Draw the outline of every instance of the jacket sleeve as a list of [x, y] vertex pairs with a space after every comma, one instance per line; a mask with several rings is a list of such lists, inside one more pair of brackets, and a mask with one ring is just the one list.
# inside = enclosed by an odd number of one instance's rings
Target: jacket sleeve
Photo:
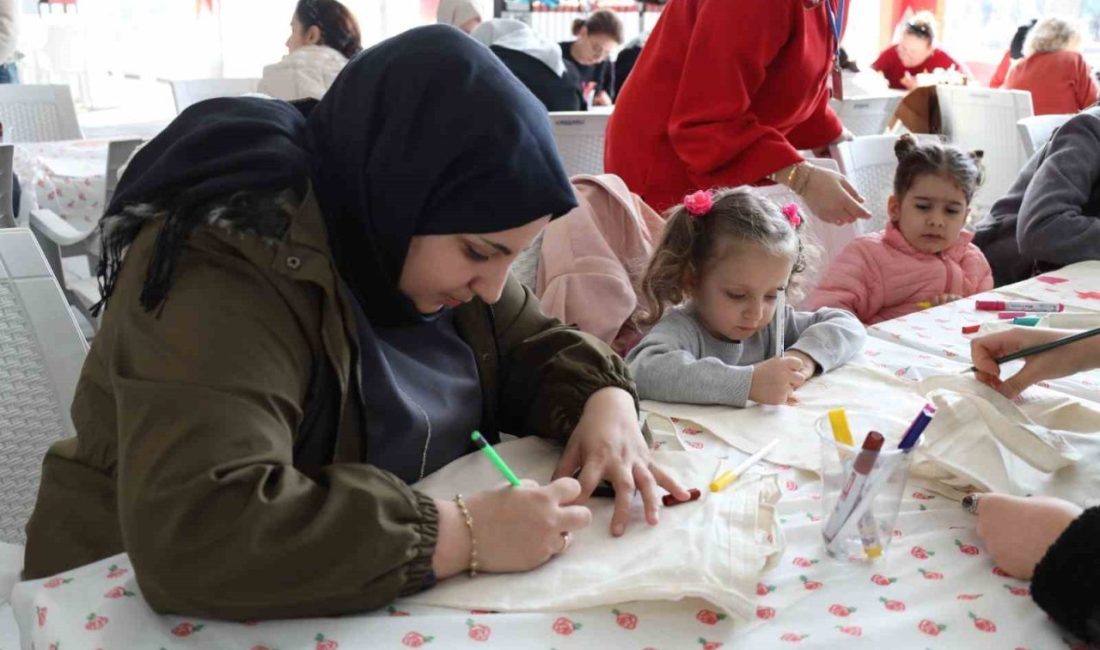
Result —
[[968, 292], [966, 295], [971, 295], [991, 290], [994, 284], [991, 267], [985, 256], [977, 246], [969, 244], [961, 261], [961, 263]]
[[828, 372], [844, 364], [861, 351], [866, 339], [866, 329], [852, 313], [838, 309], [821, 308], [814, 311], [798, 311], [788, 308], [786, 341], [790, 342], [786, 348], [800, 351], [811, 357], [817, 364], [822, 372]]
[[830, 97], [828, 92], [822, 94], [814, 111], [810, 118], [798, 125], [788, 132], [787, 138], [791, 145], [799, 149], [813, 149], [829, 145], [838, 139], [844, 127], [829, 102]]
[[863, 323], [868, 323], [885, 307], [884, 280], [881, 276], [879, 268], [871, 258], [865, 244], [858, 240], [848, 244], [830, 264], [823, 278], [802, 306], [806, 311], [815, 311], [824, 307], [832, 307], [846, 310], [852, 313]]
[[751, 109], [752, 99], [767, 77], [769, 65], [785, 42], [791, 28], [789, 14], [769, 2], [749, 2], [733, 3], [726, 0], [702, 0], [699, 6], [685, 56], [682, 75], [669, 119], [668, 127], [672, 147], [686, 168], [693, 184], [698, 187], [732, 186], [756, 182], [777, 170], [803, 160], [778, 129], [763, 125]]
[[1022, 255], [1036, 260], [1064, 265], [1087, 260], [1100, 259], [1100, 216], [1083, 214], [1083, 209], [1100, 179], [1100, 165], [1096, 165], [1096, 151], [1100, 150], [1100, 118], [1089, 110], [1077, 115], [1063, 125], [1048, 144], [1046, 157], [1036, 171], [1024, 194], [1017, 221], [1017, 242]]
[[500, 356], [500, 401], [499, 414], [502, 431], [515, 434], [533, 434], [559, 440], [568, 439], [580, 418], [589, 395], [603, 388], [614, 387], [624, 389], [636, 397], [634, 384], [623, 360], [599, 339], [544, 315], [534, 294], [513, 277], [509, 275], [500, 300], [491, 308]]
[[[361, 463], [333, 464], [307, 475], [293, 466], [293, 449], [315, 358], [302, 323], [264, 273], [235, 255], [185, 249], [179, 260], [174, 285], [160, 314], [143, 311], [133, 290], [118, 292], [104, 318], [120, 319], [113, 354], [106, 360], [117, 402], [118, 460], [117, 466], [118, 506], [121, 533], [145, 599], [157, 612], [235, 620], [330, 616], [376, 608], [432, 583], [431, 562], [437, 537], [437, 513], [434, 502], [383, 470]], [[120, 283], [141, 284], [146, 264], [141, 258], [127, 260]]]
[[1031, 592], [1036, 603], [1056, 621], [1079, 637], [1091, 643], [1100, 643], [1100, 593], [1095, 588], [1100, 580], [1100, 507], [1094, 507], [1087, 510], [1063, 532], [1036, 567], [1031, 584]]

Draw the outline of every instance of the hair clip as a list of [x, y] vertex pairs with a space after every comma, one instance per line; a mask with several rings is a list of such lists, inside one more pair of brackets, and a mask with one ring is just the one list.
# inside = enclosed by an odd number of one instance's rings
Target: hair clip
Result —
[[708, 213], [712, 208], [714, 204], [714, 199], [712, 195], [709, 191], [699, 190], [691, 194], [685, 196], [683, 202], [684, 206], [688, 213], [695, 217], [700, 217]]
[[797, 203], [789, 203], [781, 208], [781, 210], [792, 227], [797, 230], [803, 222]]

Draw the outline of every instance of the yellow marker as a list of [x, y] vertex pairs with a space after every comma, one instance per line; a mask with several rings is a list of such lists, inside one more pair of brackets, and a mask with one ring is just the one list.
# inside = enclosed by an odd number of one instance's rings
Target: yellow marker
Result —
[[835, 441], [841, 444], [854, 447], [854, 443], [844, 409], [839, 408], [828, 411], [828, 416]]
[[917, 303], [916, 303], [919, 308], [924, 309], [928, 309], [932, 307], [933, 307], [933, 303], [929, 301], [922, 301]]
[[761, 459], [778, 443], [778, 438], [766, 445], [748, 458], [732, 470], [723, 473], [710, 483], [710, 490], [713, 492], [718, 492], [725, 488], [738, 479], [744, 472]]

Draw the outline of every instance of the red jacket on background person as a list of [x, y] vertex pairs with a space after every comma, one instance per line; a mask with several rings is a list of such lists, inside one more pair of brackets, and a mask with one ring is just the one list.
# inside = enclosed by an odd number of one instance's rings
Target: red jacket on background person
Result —
[[888, 82], [891, 88], [898, 89], [906, 89], [901, 80], [907, 73], [915, 77], [919, 73], [931, 72], [941, 68], [947, 70], [953, 67], [965, 74], [969, 74], [968, 68], [964, 65], [939, 48], [935, 48], [929, 58], [919, 65], [914, 67], [906, 67], [898, 54], [896, 46], [891, 46], [882, 52], [876, 61], [871, 65], [872, 69], [881, 72]]
[[825, 0], [807, 9], [803, 0], [677, 0], [666, 7], [618, 99], [608, 127], [604, 170], [618, 175], [650, 205], [661, 211], [680, 202], [684, 195], [695, 189], [757, 183], [773, 172], [803, 160], [798, 150], [825, 146], [838, 138], [843, 126], [828, 104], [834, 45], [825, 2], [836, 8], [838, 0]]
[[1011, 67], [1003, 87], [1007, 89], [1029, 91], [1032, 96], [1034, 115], [1059, 114], [1073, 114], [1096, 103], [1098, 96], [1098, 89], [1088, 65], [1080, 53], [1068, 49], [1051, 52], [1036, 52], [1017, 62]]

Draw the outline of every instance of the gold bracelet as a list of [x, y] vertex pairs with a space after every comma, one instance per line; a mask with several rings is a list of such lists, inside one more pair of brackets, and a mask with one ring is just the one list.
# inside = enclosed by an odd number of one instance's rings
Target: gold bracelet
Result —
[[797, 163], [793, 165], [788, 173], [786, 185], [793, 190], [795, 189], [794, 187], [795, 181], [801, 168], [804, 163]]
[[803, 195], [809, 184], [813, 170], [813, 166], [808, 164], [801, 164], [800, 166], [805, 172], [802, 176], [797, 188], [791, 187], [798, 195]]
[[453, 500], [458, 507], [463, 517], [470, 534], [470, 541], [471, 545], [469, 575], [471, 577], [476, 577], [479, 565], [476, 541], [474, 536], [473, 519], [461, 494], [456, 494]]

